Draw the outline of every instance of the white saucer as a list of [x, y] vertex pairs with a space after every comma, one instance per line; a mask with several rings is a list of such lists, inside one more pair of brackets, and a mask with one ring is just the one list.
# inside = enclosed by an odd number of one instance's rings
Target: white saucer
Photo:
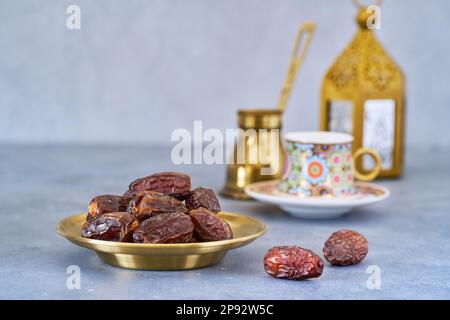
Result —
[[270, 181], [260, 182], [249, 185], [245, 189], [246, 193], [253, 198], [263, 202], [274, 204], [296, 217], [303, 218], [326, 219], [340, 216], [348, 212], [354, 208], [373, 204], [384, 200], [389, 197], [390, 193], [387, 188], [372, 183], [358, 182], [355, 183], [356, 193], [351, 195], [347, 195], [334, 198], [326, 197], [319, 197], [307, 196], [303, 197], [287, 194], [279, 191], [277, 187], [280, 180], [274, 180]]

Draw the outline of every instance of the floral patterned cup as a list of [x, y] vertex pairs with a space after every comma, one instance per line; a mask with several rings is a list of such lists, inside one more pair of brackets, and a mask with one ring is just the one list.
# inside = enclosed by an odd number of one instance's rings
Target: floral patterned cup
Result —
[[[375, 150], [367, 148], [360, 148], [352, 155], [352, 148], [353, 136], [344, 133], [330, 132], [292, 132], [285, 135], [285, 141], [287, 157], [286, 171], [284, 176], [278, 187], [281, 192], [305, 197], [310, 196], [324, 196], [333, 197], [355, 193], [354, 182], [355, 178], [364, 181], [369, 181], [375, 179], [379, 172], [381, 167], [381, 159], [379, 155]], [[355, 168], [354, 161], [363, 154], [367, 154], [373, 157], [375, 164], [373, 170], [368, 173], [364, 173], [358, 172]]]

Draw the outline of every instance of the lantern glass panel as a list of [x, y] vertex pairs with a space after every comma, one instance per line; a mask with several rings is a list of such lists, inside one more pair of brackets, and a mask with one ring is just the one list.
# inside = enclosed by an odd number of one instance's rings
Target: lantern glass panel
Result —
[[[395, 120], [396, 108], [395, 101], [391, 99], [381, 99], [377, 100], [366, 100], [364, 104], [363, 147], [373, 148], [378, 151], [382, 160], [382, 169], [387, 170], [391, 170], [394, 162], [395, 134]], [[373, 165], [373, 163], [369, 157], [364, 157], [363, 164], [364, 169], [369, 170]]]
[[335, 100], [328, 102], [328, 104], [328, 131], [342, 132], [350, 134], [353, 134], [353, 102], [348, 100]]

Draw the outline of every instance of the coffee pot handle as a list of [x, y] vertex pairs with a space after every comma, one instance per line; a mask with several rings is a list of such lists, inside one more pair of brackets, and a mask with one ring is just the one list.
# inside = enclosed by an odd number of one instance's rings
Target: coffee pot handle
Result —
[[[316, 28], [316, 24], [312, 22], [304, 22], [301, 26], [298, 32], [297, 36], [292, 53], [291, 59], [289, 67], [281, 93], [279, 98], [278, 105], [278, 110], [284, 111], [286, 107], [296, 76], [301, 65], [311, 44]], [[305, 41], [302, 41], [304, 37], [306, 37]]]
[[[360, 148], [354, 153], [353, 158], [353, 163], [355, 170], [355, 178], [361, 181], [371, 181], [375, 179], [378, 175], [381, 169], [382, 160], [378, 152], [373, 149], [369, 148]], [[356, 169], [355, 163], [358, 158], [364, 154], [368, 154], [369, 155], [374, 159], [375, 163], [373, 169], [369, 172], [366, 173], [360, 172]]]

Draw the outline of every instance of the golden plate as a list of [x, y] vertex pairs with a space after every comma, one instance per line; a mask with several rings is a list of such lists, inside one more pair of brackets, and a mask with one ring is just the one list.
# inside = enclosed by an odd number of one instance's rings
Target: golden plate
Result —
[[106, 263], [123, 268], [149, 270], [182, 270], [198, 268], [209, 266], [218, 263], [224, 257], [228, 250], [234, 249], [247, 245], [265, 233], [267, 229], [263, 223], [254, 218], [234, 213], [220, 212], [219, 215], [229, 223], [233, 231], [234, 238], [229, 240], [198, 243], [172, 244], [147, 244], [123, 243], [83, 238], [80, 234], [80, 230], [86, 218], [86, 213], [75, 215], [62, 219], [58, 224], [56, 230], [59, 234], [75, 244], [86, 248], [95, 250], [98, 256]]

